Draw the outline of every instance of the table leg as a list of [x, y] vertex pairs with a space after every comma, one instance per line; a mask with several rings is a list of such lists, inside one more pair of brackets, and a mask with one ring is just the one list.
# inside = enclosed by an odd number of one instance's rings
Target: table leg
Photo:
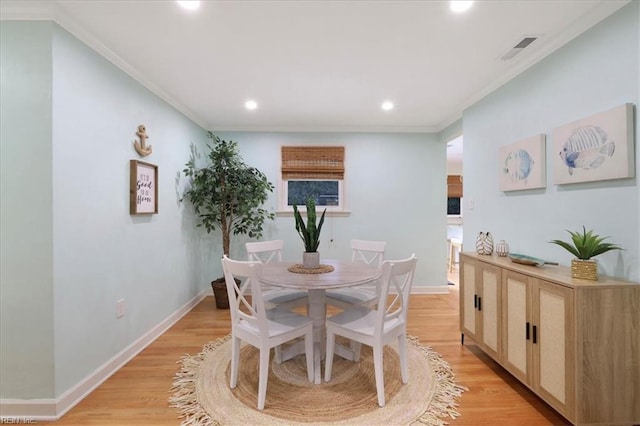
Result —
[[324, 289], [310, 289], [308, 292], [308, 316], [313, 320], [314, 353], [315, 384], [321, 384], [321, 361], [325, 355], [326, 339], [326, 308], [325, 299], [326, 294]]
[[[312, 319], [313, 325], [314, 357], [314, 373], [315, 371], [314, 383], [321, 384], [321, 360], [325, 357], [326, 347], [326, 303], [325, 305], [326, 294], [324, 289], [310, 289], [308, 292], [308, 317]], [[300, 341], [282, 348], [281, 351], [281, 361], [284, 362], [300, 354], [304, 354], [304, 342]]]

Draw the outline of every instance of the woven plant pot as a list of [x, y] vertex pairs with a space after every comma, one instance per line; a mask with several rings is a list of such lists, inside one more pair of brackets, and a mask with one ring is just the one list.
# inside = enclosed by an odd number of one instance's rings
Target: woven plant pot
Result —
[[225, 280], [224, 278], [220, 278], [211, 282], [211, 284], [214, 295], [217, 310], [218, 309], [229, 309], [229, 302], [227, 290]]
[[595, 281], [598, 280], [597, 267], [597, 262], [594, 260], [588, 260], [572, 259], [571, 264], [571, 272], [572, 278], [586, 279]]
[[[214, 295], [217, 310], [218, 309], [230, 309], [227, 287], [226, 286], [225, 278], [223, 277], [215, 280], [211, 282], [211, 284]], [[236, 278], [235, 280], [238, 286], [242, 282]]]

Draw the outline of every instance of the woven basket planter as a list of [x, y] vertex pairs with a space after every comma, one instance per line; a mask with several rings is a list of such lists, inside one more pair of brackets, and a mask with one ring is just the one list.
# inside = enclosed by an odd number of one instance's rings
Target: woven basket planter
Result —
[[225, 280], [224, 278], [220, 278], [211, 282], [212, 289], [214, 294], [216, 306], [217, 309], [229, 309], [230, 306], [228, 296]]
[[[213, 292], [217, 309], [230, 309], [228, 294], [225, 279], [224, 277], [215, 280], [211, 282], [211, 285]], [[242, 282], [236, 278], [235, 280], [238, 285]]]
[[597, 262], [594, 260], [588, 260], [572, 259], [571, 264], [571, 274], [572, 278], [586, 279], [595, 281], [598, 280], [597, 267]]

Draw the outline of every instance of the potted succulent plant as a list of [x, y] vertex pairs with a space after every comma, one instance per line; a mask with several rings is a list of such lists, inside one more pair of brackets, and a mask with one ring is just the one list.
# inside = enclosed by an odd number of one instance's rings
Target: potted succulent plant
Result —
[[315, 201], [314, 197], [309, 197], [306, 202], [307, 223], [306, 226], [297, 205], [293, 205], [296, 230], [300, 236], [304, 243], [305, 251], [303, 254], [303, 267], [309, 269], [319, 267], [319, 252], [317, 251], [320, 242], [319, 238], [324, 221], [326, 209], [322, 213], [319, 223], [316, 226], [316, 221], [317, 217]]
[[602, 237], [596, 234], [591, 230], [587, 231], [583, 225], [583, 232], [566, 230], [571, 236], [571, 242], [567, 242], [560, 240], [552, 240], [551, 243], [559, 245], [568, 251], [576, 257], [571, 264], [572, 277], [593, 280], [598, 280], [596, 260], [590, 259], [611, 250], [622, 250], [622, 248], [614, 244], [603, 241], [610, 237]]
[[[183, 173], [190, 179], [190, 183], [182, 197], [191, 203], [199, 220], [197, 226], [205, 229], [208, 234], [220, 228], [222, 235], [223, 254], [229, 255], [231, 235], [246, 234], [250, 237], [261, 238], [263, 225], [266, 219], [274, 219], [275, 215], [262, 208], [263, 203], [267, 200], [269, 192], [273, 192], [274, 187], [262, 172], [245, 164], [239, 153], [236, 142], [222, 140], [211, 132], [207, 132], [207, 136], [213, 144], [209, 145], [208, 163], [203, 167], [196, 167], [196, 153], [193, 147], [190, 160], [186, 163]], [[216, 306], [220, 309], [229, 308], [224, 278], [219, 278], [211, 282], [216, 300]]]

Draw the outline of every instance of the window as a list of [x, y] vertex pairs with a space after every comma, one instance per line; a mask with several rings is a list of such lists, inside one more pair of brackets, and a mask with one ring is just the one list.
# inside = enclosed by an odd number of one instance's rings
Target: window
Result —
[[447, 178], [447, 216], [461, 216], [462, 212], [461, 207], [461, 202], [463, 194], [463, 179], [461, 175], [449, 175]]
[[306, 204], [305, 203], [309, 196], [313, 196], [317, 206], [335, 206], [339, 205], [340, 197], [340, 188], [339, 181], [335, 180], [289, 180], [287, 183], [287, 205], [289, 206]]
[[461, 201], [460, 197], [448, 197], [447, 208], [447, 215], [460, 215], [461, 213]]
[[282, 170], [278, 194], [280, 211], [292, 211], [292, 205], [304, 205], [308, 197], [314, 197], [317, 206], [325, 206], [328, 212], [344, 211], [344, 147], [332, 146], [321, 147], [315, 146], [282, 146]]

